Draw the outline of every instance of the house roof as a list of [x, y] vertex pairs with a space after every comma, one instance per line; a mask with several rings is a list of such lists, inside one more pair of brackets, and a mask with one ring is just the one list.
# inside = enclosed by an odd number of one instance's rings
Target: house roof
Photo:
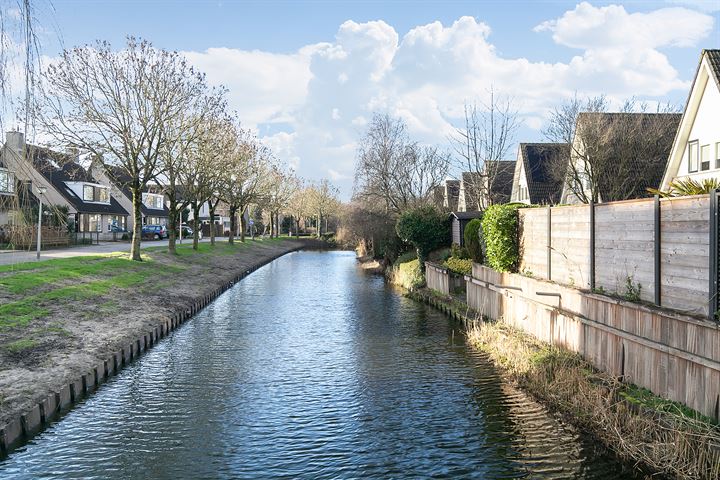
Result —
[[[585, 112], [578, 115], [578, 131], [583, 122], [596, 119], [606, 132], [613, 132], [612, 125], [616, 122], [627, 120], [637, 121], [637, 132], [649, 131], [655, 124], [659, 130], [656, 136], [648, 137], [635, 133], [629, 138], [605, 138], [603, 144], [607, 149], [628, 141], [645, 142], [644, 148], [651, 152], [649, 157], [632, 159], [617, 157], [615, 162], [608, 162], [606, 166], [607, 172], [598, 176], [598, 191], [603, 201], [623, 200], [648, 196], [647, 188], [659, 188], [665, 171], [675, 135], [683, 114], [675, 113], [663, 113]], [[622, 196], [618, 198], [617, 185], [617, 178], [626, 178], [633, 183], [626, 182], [622, 189]], [[617, 135], [622, 135], [626, 132], [621, 128]], [[646, 138], [655, 144], [647, 145]]]
[[701, 61], [703, 56], [706, 56], [711, 71], [714, 77], [717, 84], [720, 85], [720, 49], [704, 49], [701, 57]]
[[482, 217], [483, 213], [479, 211], [467, 211], [463, 212], [455, 211], [457, 212], [451, 212], [450, 216], [451, 215], [459, 220], [468, 220]]
[[29, 156], [35, 169], [45, 177], [53, 186], [79, 213], [128, 215], [127, 211], [110, 195], [110, 204], [91, 202], [86, 202], [68, 187], [65, 182], [84, 182], [96, 184], [98, 183], [84, 168], [73, 160], [69, 155], [57, 152], [43, 147], [28, 145]]
[[493, 203], [506, 203], [510, 198], [512, 191], [513, 178], [515, 165], [516, 161], [503, 161], [505, 160], [497, 162], [498, 163], [497, 171], [493, 177], [491, 186], [490, 187], [490, 194], [493, 198]]
[[565, 143], [521, 143], [519, 147], [528, 186], [528, 192], [531, 204], [556, 204], [560, 201], [563, 184], [562, 177], [553, 173], [553, 167], [560, 161], [568, 162], [570, 155], [570, 145]]
[[[129, 185], [131, 182], [131, 178], [122, 167], [111, 165], [105, 165], [104, 168], [111, 182], [115, 184], [128, 199], [132, 200], [132, 194]], [[147, 216], [154, 216], [165, 217], [169, 216], [169, 211], [163, 201], [163, 208], [161, 209], [148, 208], [144, 203], [141, 203], [141, 214]], [[143, 193], [154, 193], [149, 191], [148, 186], [143, 189]]]

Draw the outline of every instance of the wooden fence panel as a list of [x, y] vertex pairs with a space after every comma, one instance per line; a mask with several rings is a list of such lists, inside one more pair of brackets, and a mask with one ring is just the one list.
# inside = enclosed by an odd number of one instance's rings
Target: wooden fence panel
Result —
[[484, 266], [473, 265], [473, 277], [466, 277], [468, 302], [470, 307], [491, 318], [499, 319], [540, 339], [579, 353], [596, 367], [613, 375], [624, 376], [625, 380], [646, 388], [661, 396], [680, 402], [710, 417], [717, 418], [720, 401], [720, 329], [716, 323], [679, 313], [673, 313], [516, 274], [496, 272]]
[[449, 273], [445, 268], [427, 261], [425, 264], [425, 274], [427, 287], [431, 289], [439, 292], [445, 295], [449, 294], [450, 290]]

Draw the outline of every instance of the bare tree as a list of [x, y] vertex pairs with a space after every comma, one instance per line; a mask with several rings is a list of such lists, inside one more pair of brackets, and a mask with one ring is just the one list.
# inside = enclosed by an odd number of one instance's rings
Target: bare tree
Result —
[[364, 136], [361, 140], [358, 152], [355, 179], [355, 198], [364, 199], [370, 202], [381, 201], [386, 211], [398, 214], [410, 207], [430, 201], [434, 188], [441, 184], [447, 174], [449, 166], [449, 155], [432, 146], [422, 146], [408, 138], [406, 123], [401, 119], [392, 117], [387, 114], [375, 114]]
[[680, 118], [676, 107], [669, 105], [661, 105], [651, 112], [647, 104], [638, 102], [634, 99], [626, 100], [618, 112], [608, 112], [609, 102], [603, 95], [583, 100], [575, 97], [553, 111], [544, 134], [550, 141], [570, 144], [570, 159], [558, 158], [550, 171], [557, 181], [563, 182], [566, 191], [581, 203], [630, 199], [645, 194], [647, 188], [657, 188]]
[[[116, 166], [126, 179], [132, 197], [134, 222], [131, 258], [140, 262], [141, 216], [142, 194], [149, 182], [162, 172], [159, 164], [160, 154], [166, 141], [165, 125], [178, 117], [187, 105], [184, 96], [187, 91], [186, 84], [198, 76], [178, 53], [157, 49], [148, 42], [129, 37], [123, 51], [113, 51], [109, 43], [99, 41], [96, 45], [65, 50], [57, 63], [51, 64], [46, 75], [48, 88], [43, 96], [41, 109], [43, 128], [58, 141], [70, 147], [89, 152], [109, 166]], [[109, 169], [107, 173], [117, 181], [122, 180], [112, 173], [119, 170]]]
[[[211, 119], [222, 118], [225, 114], [226, 102], [224, 97], [225, 89], [218, 89], [210, 90], [205, 84], [202, 77], [193, 77], [193, 81], [186, 84], [188, 90], [184, 96], [186, 107], [182, 113], [165, 124], [165, 134], [166, 141], [160, 151], [160, 163], [163, 174], [156, 177], [157, 182], [162, 186], [169, 203], [169, 240], [168, 251], [172, 254], [176, 253], [176, 240], [181, 216], [192, 200], [188, 195], [188, 190], [180, 183], [184, 176], [183, 164], [189, 161], [187, 157], [198, 153], [197, 142], [205, 141], [201, 136], [208, 133], [206, 126]], [[213, 244], [215, 237], [210, 237]]]
[[237, 217], [240, 216], [240, 239], [244, 243], [246, 227], [245, 213], [250, 205], [265, 193], [269, 167], [270, 151], [248, 132], [236, 125], [234, 146], [227, 154], [228, 163], [219, 184], [219, 197], [227, 204], [231, 221], [229, 243], [234, 243], [234, 236], [237, 229]]
[[497, 95], [492, 88], [488, 104], [466, 103], [464, 107], [464, 122], [450, 138], [456, 155], [456, 165], [461, 171], [470, 174], [463, 177], [465, 190], [472, 192], [469, 196], [474, 203], [473, 207], [479, 211], [496, 202], [494, 192], [501, 169], [501, 161], [505, 159], [514, 142], [519, 125], [518, 113], [511, 98]]
[[309, 195], [310, 197], [309, 208], [317, 217], [317, 227], [316, 234], [318, 238], [322, 235], [322, 222], [330, 216], [338, 211], [340, 203], [338, 199], [338, 191], [327, 179], [323, 179], [311, 187]]
[[272, 166], [268, 179], [267, 192], [266, 192], [268, 200], [267, 204], [270, 215], [271, 233], [271, 237], [279, 237], [280, 229], [279, 217], [282, 210], [287, 207], [288, 203], [299, 187], [299, 183], [297, 178], [292, 171], [284, 171], [277, 166]]
[[311, 194], [311, 190], [302, 179], [295, 177], [296, 184], [295, 189], [286, 206], [285, 210], [288, 215], [292, 216], [295, 227], [295, 234], [296, 238], [299, 237], [301, 220], [305, 217], [311, 214], [310, 208]]

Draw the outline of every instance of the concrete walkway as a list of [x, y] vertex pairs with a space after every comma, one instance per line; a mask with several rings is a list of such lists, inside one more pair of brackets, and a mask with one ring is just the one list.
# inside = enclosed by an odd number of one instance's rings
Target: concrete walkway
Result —
[[[41, 256], [40, 261], [61, 258], [66, 258], [80, 256], [89, 256], [117, 252], [129, 252], [131, 247], [131, 242], [101, 242], [97, 245], [89, 245], [75, 246], [64, 248], [55, 248], [41, 251]], [[11, 251], [4, 250], [0, 250], [0, 265], [6, 265], [34, 261], [36, 260], [36, 251], [15, 250]], [[142, 241], [142, 247], [163, 247], [168, 245], [168, 239], [159, 241], [147, 240]], [[218, 237], [217, 242], [227, 241], [226, 237]], [[184, 239], [182, 244], [191, 244], [192, 240]], [[210, 238], [203, 238], [200, 242], [209, 242]]]

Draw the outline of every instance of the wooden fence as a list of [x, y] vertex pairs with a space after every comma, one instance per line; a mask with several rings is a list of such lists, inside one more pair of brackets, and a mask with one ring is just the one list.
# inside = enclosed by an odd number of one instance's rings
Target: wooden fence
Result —
[[441, 266], [430, 262], [425, 262], [425, 274], [427, 287], [449, 296], [450, 290], [450, 276], [447, 268]]
[[650, 390], [660, 396], [683, 403], [707, 416], [718, 419], [720, 407], [720, 326], [716, 323], [694, 317], [620, 300], [517, 274], [503, 273], [475, 264], [472, 277], [467, 277], [467, 303], [473, 309], [490, 318], [500, 319], [545, 341], [579, 353], [599, 369]]
[[[710, 292], [717, 277], [717, 256], [713, 259], [712, 251], [717, 248], [717, 199], [713, 202], [709, 194], [689, 197], [662, 199], [651, 198], [589, 205], [519, 209], [520, 235], [520, 272], [538, 278], [549, 279], [562, 284], [640, 298], [658, 305], [710, 317], [717, 311], [717, 295]], [[712, 241], [714, 249], [709, 248]]]

